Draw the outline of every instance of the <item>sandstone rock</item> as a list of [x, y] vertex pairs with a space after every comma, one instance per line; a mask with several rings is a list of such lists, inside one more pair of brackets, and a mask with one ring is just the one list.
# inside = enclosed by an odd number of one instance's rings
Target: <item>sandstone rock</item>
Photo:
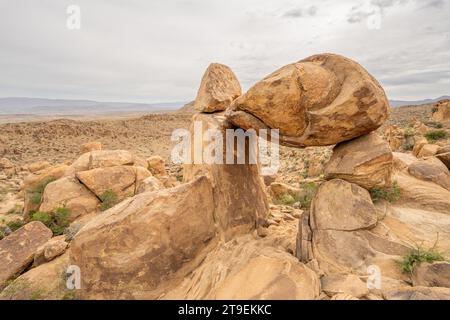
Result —
[[145, 192], [157, 191], [163, 189], [164, 189], [164, 185], [156, 178], [152, 176], [150, 176], [144, 180], [138, 185], [137, 189], [136, 194], [139, 194]]
[[383, 297], [387, 300], [450, 300], [450, 288], [428, 287], [403, 287], [400, 288], [383, 292]]
[[130, 152], [123, 150], [99, 150], [97, 151], [93, 151], [89, 153], [89, 166], [88, 164], [89, 169], [103, 168], [110, 167], [126, 165], [134, 165], [134, 156]]
[[324, 183], [320, 186], [312, 202], [311, 209], [311, 226], [313, 230], [328, 230], [351, 231], [373, 227], [377, 222], [377, 217], [376, 210], [372, 202], [370, 195], [367, 190], [343, 180], [336, 179]]
[[404, 130], [401, 129], [394, 125], [392, 126], [388, 126], [386, 129], [386, 137], [388, 142], [391, 149], [391, 150], [396, 151], [401, 150], [404, 145], [406, 142], [405, 133], [404, 135]]
[[320, 54], [305, 59], [293, 64], [288, 65], [276, 71], [256, 84], [245, 94], [234, 101], [226, 113], [227, 118], [236, 126], [246, 129], [252, 128], [256, 129], [271, 128], [280, 130], [280, 143], [289, 146], [315, 146], [330, 145], [349, 140], [371, 132], [381, 126], [388, 116], [389, 105], [383, 89], [371, 75], [357, 63], [344, 57], [333, 54]]
[[447, 167], [438, 159], [434, 157], [432, 157], [425, 160], [416, 161], [409, 166], [408, 171], [411, 175], [417, 178], [422, 180], [431, 181], [437, 184], [450, 191], [450, 173]]
[[75, 237], [70, 247], [71, 262], [81, 268], [82, 278], [82, 297], [93, 299], [145, 297], [151, 299], [158, 297], [170, 282], [183, 277], [193, 270], [202, 257], [202, 251], [210, 245], [216, 233], [214, 218], [214, 205], [211, 185], [206, 177], [201, 177], [193, 181], [175, 188], [141, 194], [131, 199], [126, 200], [88, 223]]
[[440, 160], [450, 169], [450, 145], [442, 147], [441, 147], [438, 149], [436, 157]]
[[446, 262], [436, 262], [432, 263], [421, 263], [420, 265], [416, 265], [413, 270], [412, 279], [414, 286], [437, 287], [443, 287], [450, 288], [450, 263]]
[[347, 294], [352, 296], [356, 298], [362, 298], [369, 294], [369, 291], [366, 283], [361, 280], [358, 276], [349, 274], [333, 274], [321, 278], [321, 287], [324, 292], [329, 296], [333, 296], [337, 294]]
[[113, 167], [98, 168], [87, 171], [81, 171], [76, 173], [76, 177], [91, 191], [98, 197], [101, 198], [106, 191], [112, 191], [121, 199], [122, 199], [128, 196], [133, 196], [135, 192], [136, 175], [136, 171], [135, 167], [129, 166], [111, 166]]
[[66, 287], [66, 281], [63, 277], [69, 265], [69, 258], [68, 254], [65, 254], [48, 263], [39, 266], [28, 271], [17, 278], [0, 293], [0, 300], [58, 300], [67, 299], [73, 297], [73, 292], [68, 291]]
[[425, 144], [420, 150], [417, 155], [418, 158], [422, 158], [427, 157], [434, 156], [437, 152], [439, 148], [439, 146], [438, 145], [430, 144]]
[[158, 176], [166, 176], [167, 174], [164, 160], [159, 156], [153, 156], [147, 159], [148, 166], [148, 169], [153, 175]]
[[82, 145], [81, 150], [81, 154], [82, 154], [93, 151], [102, 150], [102, 143], [97, 141], [91, 141], [93, 142], [89, 142]]
[[2, 262], [0, 265], [0, 289], [3, 289], [8, 280], [18, 275], [29, 266], [33, 259], [35, 253], [38, 248], [49, 240], [52, 236], [52, 231], [40, 222], [32, 222], [27, 224], [10, 235], [0, 241], [0, 261]]
[[395, 173], [393, 180], [397, 181], [397, 183], [400, 189], [401, 196], [399, 202], [405, 206], [415, 208], [431, 211], [435, 211], [450, 214], [450, 192], [446, 189], [432, 182], [424, 181], [416, 178], [404, 172]]
[[401, 171], [406, 169], [407, 170], [409, 166], [410, 165], [418, 160], [414, 155], [405, 153], [397, 152], [393, 152], [393, 166], [394, 170]]
[[46, 243], [38, 248], [34, 256], [33, 266], [38, 266], [42, 264], [50, 261], [61, 255], [67, 250], [68, 244], [65, 240], [66, 236], [62, 235], [63, 236], [58, 236], [51, 239]]
[[238, 80], [232, 70], [228, 67], [221, 64], [213, 63], [207, 69], [202, 79], [195, 103], [195, 109], [202, 112], [212, 112], [223, 111], [230, 105], [233, 100], [241, 95], [241, 87]]
[[427, 144], [428, 144], [428, 140], [426, 138], [422, 137], [421, 138], [416, 140], [412, 151], [412, 154], [417, 157], [419, 156], [419, 154], [424, 146]]
[[349, 294], [341, 293], [339, 293], [335, 295], [329, 300], [359, 300], [359, 299]]
[[[197, 176], [203, 175], [207, 175], [212, 182], [213, 188], [215, 212], [215, 220], [218, 225], [220, 230], [224, 231], [225, 240], [227, 241], [237, 234], [244, 234], [255, 229], [259, 217], [264, 221], [269, 210], [267, 196], [263, 182], [260, 176], [260, 171], [257, 164], [205, 164], [199, 164], [185, 165], [183, 177], [184, 181], [190, 181]], [[193, 121], [201, 121], [203, 132], [209, 129], [218, 130], [225, 137], [225, 130], [230, 128], [230, 124], [222, 117], [215, 115], [201, 114], [197, 114], [193, 116]], [[249, 151], [247, 147], [244, 153], [248, 156]], [[226, 145], [223, 149], [225, 159]], [[205, 141], [204, 147], [208, 145]]]
[[376, 133], [372, 133], [353, 140], [341, 143], [334, 148], [332, 156], [325, 169], [325, 175], [328, 179], [339, 178], [359, 185], [367, 189], [371, 189], [375, 187], [382, 187], [391, 185], [391, 177], [393, 165], [393, 157], [389, 145], [380, 137]]
[[[136, 175], [135, 188], [134, 194], [137, 194], [138, 192], [138, 188], [143, 184], [145, 180], [152, 177], [152, 176], [151, 172], [144, 167], [139, 166], [135, 166], [134, 170], [135, 170]], [[146, 190], [149, 191], [151, 190]]]
[[100, 203], [99, 199], [75, 178], [65, 177], [47, 185], [44, 191], [41, 204], [39, 210], [43, 212], [52, 212], [58, 208], [65, 207], [69, 209], [70, 213], [69, 221], [73, 221], [82, 216], [88, 214], [96, 210]]
[[48, 161], [40, 161], [31, 164], [27, 166], [28, 171], [32, 172], [30, 173], [35, 173], [37, 172], [48, 168], [52, 166], [51, 165]]
[[302, 190], [299, 188], [294, 187], [284, 183], [279, 182], [275, 182], [270, 185], [270, 192], [273, 197], [273, 198], [277, 199], [284, 195], [288, 194], [295, 198], [300, 198], [303, 194]]
[[320, 291], [320, 281], [316, 274], [278, 246], [269, 245], [272, 240], [268, 238], [260, 239], [255, 239], [250, 235], [244, 235], [226, 243], [222, 243], [208, 253], [201, 265], [197, 267], [194, 271], [179, 284], [171, 288], [162, 299], [191, 299], [195, 300], [202, 299], [294, 299], [318, 299]]
[[299, 220], [297, 238], [296, 236], [296, 250], [295, 255], [301, 262], [306, 263], [313, 259], [312, 244], [312, 232], [310, 226], [310, 215], [309, 211], [304, 211], [301, 215]]
[[450, 122], [450, 100], [448, 99], [444, 99], [435, 104], [433, 108], [433, 112], [432, 116], [433, 120], [446, 123], [446, 122]]

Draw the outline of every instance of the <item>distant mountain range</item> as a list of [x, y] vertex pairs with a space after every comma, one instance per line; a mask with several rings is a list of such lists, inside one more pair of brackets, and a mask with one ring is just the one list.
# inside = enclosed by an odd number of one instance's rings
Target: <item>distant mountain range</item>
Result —
[[392, 100], [389, 101], [391, 106], [393, 107], [397, 107], [407, 105], [415, 105], [432, 104], [438, 102], [439, 100], [446, 99], [450, 99], [450, 97], [449, 95], [445, 95], [435, 99], [428, 99], [413, 101]]
[[61, 115], [71, 115], [116, 112], [137, 112], [146, 111], [150, 112], [165, 111], [175, 111], [182, 107], [187, 102], [155, 103], [148, 104], [142, 103], [112, 102], [101, 102], [89, 100], [44, 99], [38, 98], [31, 98], [13, 97], [11, 98], [0, 98], [0, 115], [9, 115], [13, 114], [21, 115], [25, 114], [40, 115], [46, 115], [50, 114]]

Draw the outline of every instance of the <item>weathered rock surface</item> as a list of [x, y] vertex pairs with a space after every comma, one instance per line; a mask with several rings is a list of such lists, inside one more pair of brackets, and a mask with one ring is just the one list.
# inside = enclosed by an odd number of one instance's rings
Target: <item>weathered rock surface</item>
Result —
[[414, 267], [412, 276], [413, 286], [438, 287], [443, 287], [450, 288], [450, 262], [435, 262], [433, 263], [422, 263]]
[[141, 181], [137, 186], [136, 194], [139, 194], [145, 192], [157, 191], [158, 190], [164, 189], [164, 185], [156, 178], [152, 176], [151, 176]]
[[100, 203], [99, 199], [75, 178], [69, 177], [65, 177], [50, 183], [46, 187], [43, 194], [41, 204], [39, 210], [43, 212], [52, 212], [56, 209], [62, 207], [68, 208], [70, 212], [70, 221], [74, 221], [81, 216], [88, 214], [96, 210]]
[[81, 146], [81, 154], [82, 154], [93, 151], [102, 150], [102, 143], [98, 141], [92, 141], [87, 143], [86, 143]]
[[433, 156], [436, 154], [440, 147], [438, 145], [432, 144], [424, 144], [420, 150], [417, 155], [418, 158], [423, 158]]
[[202, 79], [195, 102], [195, 109], [202, 112], [216, 112], [225, 110], [231, 103], [235, 99], [241, 95], [241, 87], [239, 82], [232, 70], [227, 66], [213, 62], [207, 69]]
[[445, 123], [450, 122], [450, 100], [448, 99], [444, 99], [435, 104], [433, 108], [433, 112], [432, 116], [433, 120], [440, 122], [444, 122]]
[[[205, 175], [209, 177], [213, 186], [213, 198], [215, 210], [215, 220], [221, 230], [225, 231], [224, 236], [227, 241], [237, 234], [244, 234], [255, 229], [258, 219], [265, 219], [269, 209], [265, 187], [260, 175], [260, 171], [257, 164], [204, 164], [190, 164], [184, 166], [184, 181], [190, 181], [201, 175]], [[232, 127], [223, 117], [215, 115], [201, 114], [197, 114], [193, 116], [193, 121], [201, 121], [203, 133], [208, 129], [217, 130], [225, 137], [225, 130]], [[223, 146], [223, 161], [225, 162], [226, 145]], [[244, 153], [248, 156], [249, 151], [247, 147]], [[203, 149], [209, 144], [204, 142]]]
[[54, 300], [71, 299], [75, 293], [68, 291], [66, 285], [66, 280], [63, 278], [69, 264], [69, 258], [68, 254], [65, 254], [48, 263], [39, 266], [28, 271], [17, 278], [0, 293], [0, 300]]
[[148, 166], [148, 169], [153, 175], [158, 176], [166, 176], [167, 174], [164, 160], [159, 156], [153, 156], [147, 159]]
[[201, 258], [201, 253], [213, 240], [217, 231], [214, 220], [213, 190], [207, 177], [201, 177], [191, 182], [172, 189], [166, 189], [156, 192], [144, 193], [125, 201], [89, 222], [75, 237], [71, 245], [71, 262], [81, 268], [82, 276], [82, 297], [87, 298], [103, 299], [108, 298], [135, 298], [144, 297], [150, 299], [157, 298], [171, 282], [183, 277], [193, 270]]
[[321, 278], [321, 286], [322, 290], [329, 296], [333, 296], [337, 294], [347, 294], [352, 296], [356, 298], [362, 298], [369, 294], [369, 291], [366, 283], [361, 280], [358, 276], [349, 274], [333, 274]]
[[438, 159], [433, 157], [423, 160], [417, 161], [409, 165], [408, 172], [413, 176], [419, 179], [433, 182], [450, 191], [450, 173], [447, 167]]
[[367, 189], [371, 189], [375, 187], [382, 187], [391, 185], [391, 177], [393, 166], [393, 158], [391, 150], [388, 144], [381, 137], [373, 133], [339, 144], [334, 148], [332, 156], [325, 169], [325, 175], [328, 179], [332, 179], [336, 178], [345, 180], [359, 185]]
[[440, 147], [437, 152], [436, 157], [440, 160], [450, 169], [450, 145], [447, 146], [441, 147]]
[[53, 236], [52, 231], [40, 222], [32, 222], [27, 224], [15, 232], [0, 241], [0, 289], [3, 289], [7, 281], [18, 275], [32, 263], [34, 255], [38, 248], [49, 240]]
[[76, 177], [91, 191], [98, 197], [102, 197], [106, 191], [112, 191], [121, 199], [122, 199], [128, 196], [133, 196], [135, 192], [136, 172], [136, 168], [132, 166], [110, 166], [112, 167], [98, 168], [87, 171], [76, 172]]
[[393, 166], [394, 170], [399, 171], [407, 170], [409, 166], [410, 165], [418, 160], [414, 155], [405, 153], [397, 152], [393, 152]]
[[387, 300], [450, 300], [450, 288], [428, 287], [404, 287], [395, 289], [383, 292], [383, 297]]
[[37, 266], [48, 262], [63, 254], [66, 250], [69, 244], [65, 241], [66, 235], [61, 235], [63, 236], [58, 236], [51, 239], [46, 243], [38, 248], [34, 256], [33, 266]]
[[313, 230], [328, 230], [351, 231], [373, 227], [377, 222], [377, 214], [368, 191], [356, 185], [339, 179], [335, 179], [324, 183], [320, 186], [314, 199], [311, 206], [311, 219], [310, 223]]
[[315, 146], [330, 145], [349, 140], [371, 132], [381, 126], [388, 116], [389, 105], [383, 89], [375, 79], [363, 68], [357, 63], [344, 57], [333, 54], [319, 54], [283, 67], [265, 78], [252, 87], [248, 92], [234, 101], [226, 113], [227, 118], [236, 126], [246, 129], [252, 128], [256, 129], [271, 128], [280, 130], [280, 142], [285, 145], [292, 146]]

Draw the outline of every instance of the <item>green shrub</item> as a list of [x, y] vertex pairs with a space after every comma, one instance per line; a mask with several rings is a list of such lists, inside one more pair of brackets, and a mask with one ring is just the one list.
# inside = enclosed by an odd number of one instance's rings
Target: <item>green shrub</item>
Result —
[[55, 178], [51, 177], [50, 177], [39, 183], [35, 188], [31, 194], [31, 195], [30, 199], [33, 204], [40, 204], [42, 200], [42, 196], [45, 189], [47, 185], [56, 180]]
[[381, 200], [386, 200], [392, 203], [397, 201], [400, 197], [401, 196], [401, 192], [400, 187], [399, 187], [397, 182], [395, 181], [391, 187], [376, 187], [370, 190], [370, 194], [373, 201], [375, 202]]
[[50, 213], [44, 212], [37, 212], [31, 215], [31, 221], [40, 221], [50, 229], [51, 229], [55, 236], [62, 235], [64, 231], [70, 224], [69, 215], [70, 217], [70, 209], [64, 207], [60, 208], [57, 208], [54, 212]]
[[110, 190], [106, 190], [100, 197], [101, 202], [102, 200], [101, 209], [103, 211], [107, 210], [110, 208], [114, 206], [118, 203], [120, 202], [117, 195], [114, 191]]
[[282, 194], [276, 201], [278, 204], [289, 205], [289, 206], [294, 204], [295, 203], [299, 201], [296, 199], [291, 195], [286, 193], [287, 194]]
[[0, 240], [1, 240], [6, 237], [6, 236], [3, 230], [0, 229]]
[[431, 263], [437, 261], [445, 261], [445, 259], [441, 253], [437, 251], [433, 248], [426, 250], [418, 246], [417, 248], [412, 250], [400, 261], [400, 265], [404, 273], [412, 273], [414, 266], [419, 264], [425, 262]]
[[440, 129], [441, 130], [433, 130], [426, 133], [425, 136], [428, 141], [428, 142], [433, 143], [437, 141], [437, 140], [444, 139], [448, 137], [448, 133], [444, 130]]
[[318, 186], [316, 183], [312, 182], [307, 182], [309, 183], [304, 183], [301, 188], [305, 191], [304, 196], [300, 198], [301, 207], [304, 208], [309, 208], [311, 204], [311, 202], [317, 192]]
[[22, 221], [18, 220], [14, 221], [12, 221], [8, 223], [7, 224], [7, 225], [12, 232], [16, 231], [17, 230], [23, 226], [25, 224]]

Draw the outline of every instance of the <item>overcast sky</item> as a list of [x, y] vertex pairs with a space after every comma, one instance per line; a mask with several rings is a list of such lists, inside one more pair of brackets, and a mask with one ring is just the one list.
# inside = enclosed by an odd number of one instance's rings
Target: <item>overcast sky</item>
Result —
[[[234, 70], [245, 89], [278, 68], [316, 53], [331, 52], [342, 54], [358, 61], [382, 83], [390, 99], [410, 100], [436, 97], [450, 93], [450, 0], [330, 0], [326, 1], [240, 0], [59, 0], [0, 0], [0, 97], [15, 96], [141, 102], [189, 101], [194, 98], [203, 72], [211, 61], [224, 63]], [[81, 8], [81, 30], [70, 30], [66, 27], [67, 7], [73, 3]]]

